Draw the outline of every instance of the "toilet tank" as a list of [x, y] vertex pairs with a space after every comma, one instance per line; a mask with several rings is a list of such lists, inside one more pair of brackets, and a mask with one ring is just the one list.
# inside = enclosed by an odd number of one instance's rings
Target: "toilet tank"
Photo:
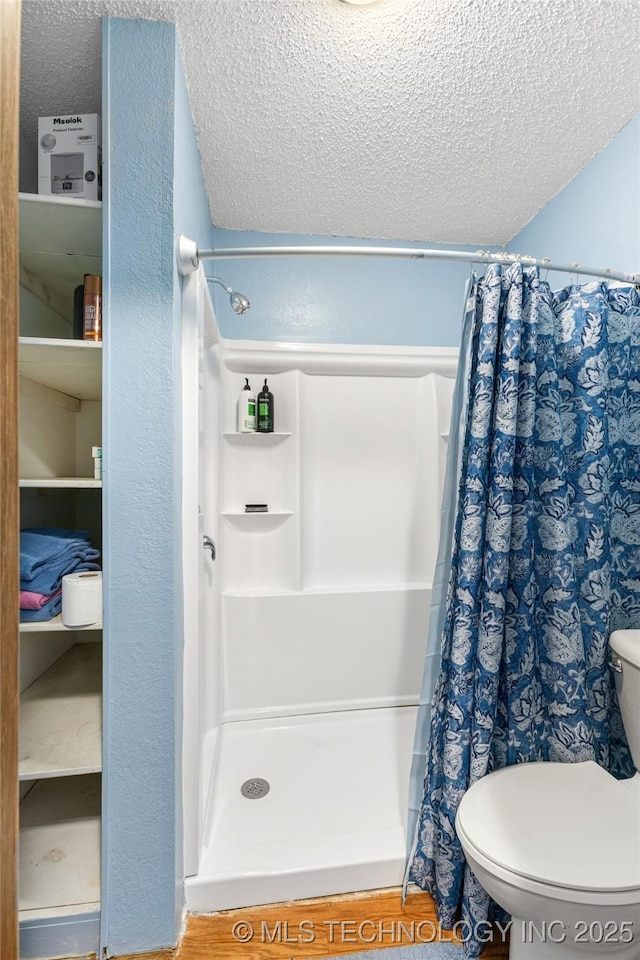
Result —
[[621, 670], [615, 672], [616, 687], [625, 730], [636, 770], [640, 770], [640, 630], [619, 630], [612, 633], [609, 641], [613, 654], [613, 658], [620, 661]]

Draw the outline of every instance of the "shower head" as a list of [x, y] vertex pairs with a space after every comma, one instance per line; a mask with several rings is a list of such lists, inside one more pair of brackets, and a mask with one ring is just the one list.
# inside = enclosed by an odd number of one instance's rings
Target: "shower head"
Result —
[[233, 290], [223, 279], [216, 277], [210, 277], [206, 276], [207, 282], [220, 284], [225, 290], [225, 292], [229, 295], [231, 307], [236, 314], [241, 315], [247, 312], [250, 308], [250, 302], [246, 296], [239, 292]]
[[230, 294], [230, 305], [236, 314], [241, 315], [249, 311], [250, 307], [250, 302], [247, 297], [240, 293], [235, 291]]

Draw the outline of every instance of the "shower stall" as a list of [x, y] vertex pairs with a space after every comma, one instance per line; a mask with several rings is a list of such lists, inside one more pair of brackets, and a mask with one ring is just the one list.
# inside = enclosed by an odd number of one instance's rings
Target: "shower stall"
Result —
[[[182, 395], [185, 662], [184, 667], [184, 851], [187, 910], [202, 912], [391, 886], [403, 882], [408, 781], [426, 642], [431, 582], [437, 554], [440, 504], [457, 350], [442, 348], [294, 344], [220, 339], [202, 266], [184, 278]], [[275, 432], [267, 435], [236, 432], [236, 404], [245, 376], [258, 390], [266, 376], [275, 398]], [[267, 512], [246, 512], [246, 504], [268, 504]]]

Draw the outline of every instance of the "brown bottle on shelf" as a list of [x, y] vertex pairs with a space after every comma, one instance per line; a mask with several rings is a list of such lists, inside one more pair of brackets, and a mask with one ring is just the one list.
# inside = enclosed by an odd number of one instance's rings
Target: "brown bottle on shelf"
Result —
[[102, 337], [102, 280], [101, 276], [86, 274], [84, 278], [83, 321], [83, 339], [90, 341], [101, 341]]

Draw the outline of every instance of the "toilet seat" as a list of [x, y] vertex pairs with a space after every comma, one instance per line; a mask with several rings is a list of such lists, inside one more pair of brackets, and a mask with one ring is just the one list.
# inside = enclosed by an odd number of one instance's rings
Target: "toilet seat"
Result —
[[578, 764], [548, 763], [523, 764], [501, 769], [476, 782], [461, 801], [455, 827], [487, 866], [530, 889], [542, 884], [551, 896], [565, 897], [572, 890], [577, 901], [592, 902], [611, 897], [628, 902], [640, 901], [640, 788], [616, 780], [593, 761]]

